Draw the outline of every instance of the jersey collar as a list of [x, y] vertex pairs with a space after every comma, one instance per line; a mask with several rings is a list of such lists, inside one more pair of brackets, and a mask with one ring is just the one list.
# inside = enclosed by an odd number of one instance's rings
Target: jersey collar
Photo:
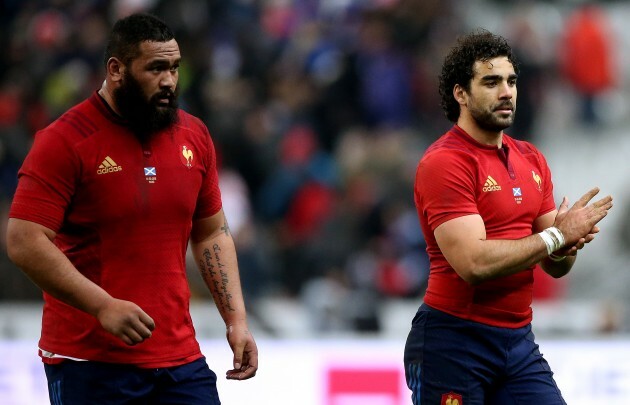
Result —
[[114, 111], [100, 94], [96, 90], [90, 98], [90, 102], [109, 120], [117, 124], [122, 125], [126, 125], [126, 120], [121, 116]]

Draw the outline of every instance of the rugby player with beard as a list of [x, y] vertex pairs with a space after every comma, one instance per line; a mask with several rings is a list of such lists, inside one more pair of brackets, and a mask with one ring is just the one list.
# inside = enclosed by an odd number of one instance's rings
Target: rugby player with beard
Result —
[[[176, 123], [178, 119], [177, 110], [178, 106], [177, 97], [177, 88], [173, 89], [169, 86], [160, 85], [157, 92], [147, 94], [141, 83], [130, 70], [125, 70], [121, 77], [120, 86], [114, 89], [108, 104], [127, 121], [127, 125], [132, 129], [134, 134], [144, 143], [153, 134]], [[99, 93], [107, 100], [109, 96], [108, 88], [104, 85]], [[151, 47], [152, 45], [145, 44], [140, 46]], [[172, 68], [177, 69], [178, 65]]]
[[225, 373], [228, 379], [244, 380], [255, 376], [258, 363], [257, 345], [249, 332], [234, 243], [222, 207], [217, 171], [217, 160], [211, 136], [201, 120], [177, 108], [177, 88], [180, 51], [171, 29], [160, 20], [148, 14], [135, 14], [115, 22], [105, 53], [106, 78], [101, 89], [36, 134], [34, 143], [19, 172], [19, 183], [11, 208], [7, 232], [8, 255], [44, 292], [44, 305], [39, 353], [45, 366], [51, 404], [152, 403], [220, 404], [215, 378], [200, 348], [189, 311], [190, 292], [186, 276], [186, 253], [188, 244], [225, 324], [228, 343], [233, 353], [233, 366]]
[[570, 208], [566, 196], [556, 210], [551, 173], [543, 154], [531, 143], [520, 141], [503, 132], [513, 124], [516, 109], [518, 66], [507, 40], [484, 30], [479, 30], [461, 37], [445, 58], [440, 77], [440, 93], [446, 117], [455, 125], [426, 150], [417, 167], [414, 191], [415, 202], [430, 261], [429, 282], [423, 301], [412, 323], [405, 348], [404, 361], [407, 382], [414, 404], [502, 405], [513, 404], [565, 404], [547, 363], [540, 353], [531, 331], [533, 271], [539, 266], [554, 278], [564, 277], [575, 263], [577, 252], [593, 239], [599, 230], [597, 225], [612, 207], [612, 198], [608, 196], [589, 204], [599, 190], [594, 188], [586, 193]]

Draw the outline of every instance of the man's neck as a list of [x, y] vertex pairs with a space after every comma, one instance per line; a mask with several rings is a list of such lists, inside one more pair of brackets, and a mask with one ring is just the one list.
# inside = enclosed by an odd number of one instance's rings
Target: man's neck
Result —
[[474, 120], [470, 120], [464, 119], [461, 116], [457, 123], [457, 125], [461, 128], [476, 141], [484, 145], [488, 145], [495, 146], [498, 148], [502, 148], [503, 136], [503, 131], [491, 131], [485, 130], [479, 127]]
[[108, 86], [106, 81], [104, 81], [101, 88], [98, 90], [98, 94], [102, 97], [109, 106], [117, 115], [122, 116], [115, 103], [110, 90]]

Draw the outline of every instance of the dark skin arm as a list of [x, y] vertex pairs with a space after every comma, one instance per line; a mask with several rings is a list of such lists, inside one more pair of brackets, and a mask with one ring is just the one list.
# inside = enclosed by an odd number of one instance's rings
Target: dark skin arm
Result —
[[81, 274], [61, 251], [52, 242], [56, 235], [52, 230], [33, 222], [9, 218], [7, 230], [7, 250], [9, 257], [33, 282], [50, 295], [66, 303], [97, 318], [103, 328], [129, 345], [134, 345], [150, 338], [155, 326], [154, 321], [135, 303], [114, 298], [102, 288]]
[[227, 371], [226, 375], [227, 379], [244, 380], [252, 377], [256, 374], [258, 367], [258, 352], [256, 344], [248, 328], [245, 306], [241, 287], [235, 246], [223, 210], [210, 217], [194, 221], [191, 236], [191, 248], [203, 279], [211, 293], [221, 316], [226, 325], [226, 337], [234, 355], [233, 360], [233, 369]]

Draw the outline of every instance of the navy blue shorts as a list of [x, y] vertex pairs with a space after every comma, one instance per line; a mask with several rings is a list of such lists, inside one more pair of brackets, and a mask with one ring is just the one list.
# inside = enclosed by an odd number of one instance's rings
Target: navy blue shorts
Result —
[[407, 385], [412, 392], [413, 405], [427, 404], [492, 405], [527, 404], [566, 405], [547, 362], [542, 356], [536, 343], [530, 325], [515, 329], [495, 327], [461, 319], [437, 310], [423, 304], [413, 319], [412, 327], [405, 346], [404, 360]]
[[139, 368], [131, 365], [114, 364], [88, 361], [65, 361], [57, 365], [44, 365], [48, 383], [49, 396], [51, 405], [122, 404], [191, 404], [220, 405], [216, 383], [217, 377], [209, 368], [204, 357], [185, 365], [174, 367], [154, 369]]

